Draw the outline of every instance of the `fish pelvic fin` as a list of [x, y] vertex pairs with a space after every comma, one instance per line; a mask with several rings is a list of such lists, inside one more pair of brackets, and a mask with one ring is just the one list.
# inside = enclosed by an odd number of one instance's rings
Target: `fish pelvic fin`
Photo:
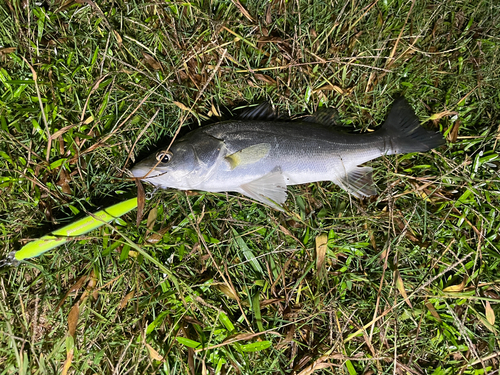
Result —
[[386, 146], [385, 153], [389, 155], [392, 154], [400, 154], [414, 152], [426, 152], [445, 143], [445, 141], [442, 134], [438, 132], [427, 130], [421, 126], [418, 118], [413, 109], [405, 99], [401, 97], [394, 102], [389, 113], [387, 119], [378, 133], [388, 139]]
[[360, 198], [368, 196], [376, 195], [377, 191], [375, 186], [373, 180], [372, 174], [373, 170], [371, 167], [355, 167], [354, 169], [350, 170], [342, 180], [341, 180], [339, 185], [345, 190], [356, 197]]
[[285, 210], [280, 206], [287, 200], [287, 188], [284, 176], [279, 168], [275, 168], [273, 171], [251, 182], [241, 185], [238, 191], [242, 194], [281, 211]]

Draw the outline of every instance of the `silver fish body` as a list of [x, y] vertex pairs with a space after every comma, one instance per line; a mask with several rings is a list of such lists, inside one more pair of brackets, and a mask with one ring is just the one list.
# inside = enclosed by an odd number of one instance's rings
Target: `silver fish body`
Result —
[[147, 158], [132, 168], [133, 177], [146, 176], [145, 180], [161, 188], [174, 188], [182, 190], [201, 190], [213, 192], [235, 191], [281, 210], [286, 198], [287, 185], [303, 184], [318, 181], [332, 181], [355, 196], [360, 197], [377, 194], [372, 178], [372, 168], [360, 165], [379, 156], [413, 152], [425, 152], [444, 143], [441, 134], [423, 129], [413, 110], [403, 98], [394, 104], [386, 121], [378, 131], [364, 134], [349, 134], [337, 131], [331, 124], [331, 116], [325, 116], [325, 111], [308, 117], [305, 121], [268, 121], [269, 112], [258, 107], [246, 115], [244, 119], [221, 122], [194, 130], [175, 142], [168, 152], [162, 151]]

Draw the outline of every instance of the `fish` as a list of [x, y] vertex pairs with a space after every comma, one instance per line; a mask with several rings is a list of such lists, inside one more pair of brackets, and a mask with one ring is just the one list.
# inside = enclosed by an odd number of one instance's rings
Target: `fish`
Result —
[[382, 156], [418, 152], [426, 152], [445, 143], [442, 133], [423, 128], [413, 109], [403, 96], [394, 102], [384, 123], [375, 131], [361, 134], [349, 133], [336, 124], [337, 111], [332, 108], [321, 108], [313, 114], [294, 120], [283, 120], [278, 117], [270, 104], [266, 102], [245, 111], [237, 118], [200, 127], [173, 142], [169, 149], [163, 148], [132, 167], [131, 172], [134, 177], [145, 180], [158, 188], [215, 192], [236, 192], [281, 211], [287, 198], [287, 186], [323, 181], [331, 181], [355, 197], [360, 198], [376, 195], [377, 190], [372, 177], [372, 168], [362, 164]]

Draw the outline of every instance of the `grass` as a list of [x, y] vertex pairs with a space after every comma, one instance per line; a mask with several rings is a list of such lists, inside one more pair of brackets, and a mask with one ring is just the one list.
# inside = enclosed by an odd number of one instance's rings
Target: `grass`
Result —
[[311, 112], [322, 105], [338, 108], [341, 123], [361, 131], [381, 124], [395, 95], [404, 94], [427, 126], [442, 131], [449, 144], [429, 153], [382, 158], [372, 162], [380, 196], [358, 201], [329, 182], [291, 187], [287, 205], [293, 214], [286, 215], [235, 194], [223, 194], [158, 191], [147, 201], [144, 219], [136, 228], [136, 213], [126, 215], [122, 221], [0, 274], [0, 374], [96, 373], [227, 374], [373, 374], [466, 374], [499, 373], [500, 219], [499, 137], [500, 7], [495, 1], [390, 1], [368, 2], [306, 1], [99, 1], [38, 2], [7, 0], [0, 4], [0, 241], [4, 255], [86, 213], [136, 194], [135, 184], [127, 179], [126, 168], [169, 140], [180, 125], [193, 127], [233, 108], [266, 99], [290, 115]]

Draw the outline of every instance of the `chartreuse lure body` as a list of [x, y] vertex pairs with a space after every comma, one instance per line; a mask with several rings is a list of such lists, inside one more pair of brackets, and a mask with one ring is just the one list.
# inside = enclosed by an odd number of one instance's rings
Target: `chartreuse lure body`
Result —
[[137, 207], [137, 198], [132, 198], [109, 207], [87, 216], [53, 232], [37, 240], [30, 242], [17, 251], [9, 254], [6, 259], [0, 262], [0, 266], [15, 264], [26, 259], [36, 257], [77, 237], [85, 234], [131, 211]]

